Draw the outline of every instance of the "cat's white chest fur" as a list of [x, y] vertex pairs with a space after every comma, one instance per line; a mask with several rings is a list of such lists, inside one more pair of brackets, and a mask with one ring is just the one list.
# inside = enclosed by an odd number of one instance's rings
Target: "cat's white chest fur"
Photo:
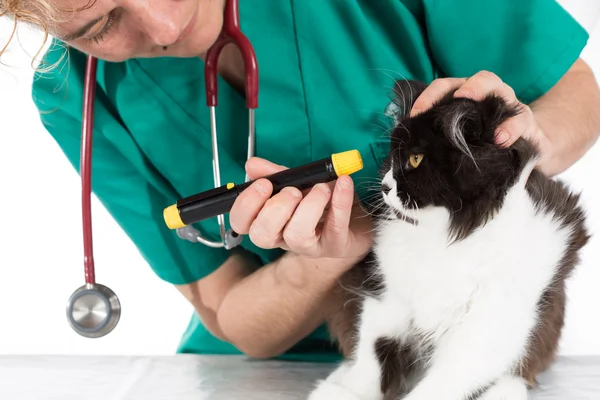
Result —
[[[414, 225], [402, 220], [389, 220], [380, 226], [375, 250], [386, 285], [383, 302], [395, 305], [408, 320], [409, 324], [398, 336], [403, 337], [415, 330], [436, 341], [450, 328], [460, 323], [465, 314], [485, 295], [485, 302], [532, 304], [539, 297], [554, 275], [570, 232], [564, 230], [550, 216], [538, 213], [522, 185], [518, 184], [507, 194], [504, 204], [495, 217], [484, 226], [479, 228], [464, 240], [452, 243], [448, 236], [450, 217], [447, 210], [442, 208], [431, 208], [414, 211], [403, 210], [405, 214], [416, 219], [418, 224]], [[535, 321], [535, 314], [533, 309], [524, 306], [521, 320], [530, 327]], [[495, 324], [495, 316], [489, 315], [484, 323]], [[397, 199], [387, 198], [388, 203], [398, 206]], [[513, 310], [520, 308], [514, 304], [504, 309]], [[514, 328], [509, 326], [497, 326], [501, 330]], [[395, 186], [389, 193], [395, 193]]]

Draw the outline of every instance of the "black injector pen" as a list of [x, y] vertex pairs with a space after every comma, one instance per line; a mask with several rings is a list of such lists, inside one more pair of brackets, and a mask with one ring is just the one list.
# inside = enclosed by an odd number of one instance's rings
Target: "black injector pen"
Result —
[[[176, 229], [213, 217], [229, 212], [240, 193], [256, 180], [252, 180], [238, 185], [231, 183], [181, 199], [177, 203], [165, 208], [163, 215], [166, 225], [171, 229]], [[273, 185], [272, 196], [278, 193], [286, 186], [292, 186], [302, 190], [309, 188], [319, 183], [323, 183], [332, 181], [343, 175], [349, 175], [363, 168], [362, 158], [357, 150], [352, 150], [334, 154], [329, 157], [300, 166], [288, 169], [263, 178], [269, 180]]]

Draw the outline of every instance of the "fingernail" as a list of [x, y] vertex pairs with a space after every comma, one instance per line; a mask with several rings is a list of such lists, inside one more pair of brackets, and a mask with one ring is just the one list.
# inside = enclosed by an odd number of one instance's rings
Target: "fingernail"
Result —
[[267, 194], [267, 190], [265, 186], [261, 181], [257, 181], [253, 185], [257, 192], [264, 195]]
[[324, 183], [320, 183], [316, 185], [320, 190], [326, 194], [330, 194], [331, 192], [331, 191], [328, 185]]
[[343, 189], [349, 189], [351, 186], [351, 182], [349, 177], [342, 177], [340, 180], [340, 187]]
[[473, 93], [470, 92], [465, 90], [459, 90], [455, 92], [455, 97], [473, 98], [474, 97]]
[[505, 143], [506, 142], [510, 139], [510, 136], [507, 131], [503, 130], [502, 130], [498, 132], [496, 136], [496, 143], [501, 144]]
[[298, 189], [294, 187], [285, 187], [281, 190], [284, 191], [285, 191], [289, 193], [295, 198], [301, 198], [302, 196], [302, 195]]
[[411, 117], [416, 115], [422, 112], [422, 109], [418, 108], [414, 108], [413, 110], [412, 108], [410, 115]]

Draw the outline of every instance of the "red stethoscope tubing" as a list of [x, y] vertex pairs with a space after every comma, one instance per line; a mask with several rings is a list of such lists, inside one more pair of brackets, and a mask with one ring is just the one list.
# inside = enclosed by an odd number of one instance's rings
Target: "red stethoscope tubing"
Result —
[[[86, 63], [82, 120], [82, 136], [80, 154], [80, 170], [82, 193], [82, 211], [85, 279], [87, 285], [96, 285], [93, 249], [91, 205], [91, 191], [92, 145], [94, 118], [94, 101], [96, 89], [97, 58], [88, 55]], [[250, 42], [241, 31], [239, 15], [238, 0], [227, 0], [224, 15], [224, 27], [217, 41], [208, 51], [205, 63], [205, 79], [207, 95], [207, 103], [209, 107], [217, 107], [217, 67], [219, 54], [226, 45], [231, 43], [237, 45], [243, 57], [245, 72], [245, 87], [247, 107], [252, 110], [258, 107], [258, 69], [255, 52]]]
[[258, 106], [259, 77], [257, 59], [253, 48], [248, 38], [242, 33], [240, 22], [238, 0], [228, 0], [225, 5], [223, 29], [216, 41], [207, 52], [205, 60], [205, 78], [207, 105], [210, 107], [216, 107], [218, 102], [217, 97], [218, 87], [217, 83], [218, 77], [218, 59], [221, 52], [224, 47], [229, 44], [233, 44], [237, 46], [242, 56], [244, 63], [245, 80], [244, 84], [245, 88], [246, 104], [248, 109], [256, 109]]
[[86, 284], [95, 284], [95, 271], [93, 251], [91, 204], [91, 177], [92, 155], [92, 143], [94, 119], [94, 103], [96, 84], [97, 58], [88, 55], [85, 75], [82, 126], [82, 135], [80, 161], [80, 169], [82, 193], [82, 214], [83, 230], [84, 260], [85, 278]]

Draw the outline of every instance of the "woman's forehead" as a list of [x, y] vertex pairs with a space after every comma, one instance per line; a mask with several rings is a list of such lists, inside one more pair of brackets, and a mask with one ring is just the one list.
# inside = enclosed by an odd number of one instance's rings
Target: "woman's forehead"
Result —
[[107, 3], [107, 0], [51, 0], [54, 5], [62, 12], [71, 14], [81, 12], [88, 12], [97, 9], [102, 6], [103, 3]]
[[55, 9], [57, 21], [49, 27], [60, 38], [68, 41], [75, 35], [85, 28], [98, 22], [110, 9], [113, 0], [51, 0], [54, 9]]

